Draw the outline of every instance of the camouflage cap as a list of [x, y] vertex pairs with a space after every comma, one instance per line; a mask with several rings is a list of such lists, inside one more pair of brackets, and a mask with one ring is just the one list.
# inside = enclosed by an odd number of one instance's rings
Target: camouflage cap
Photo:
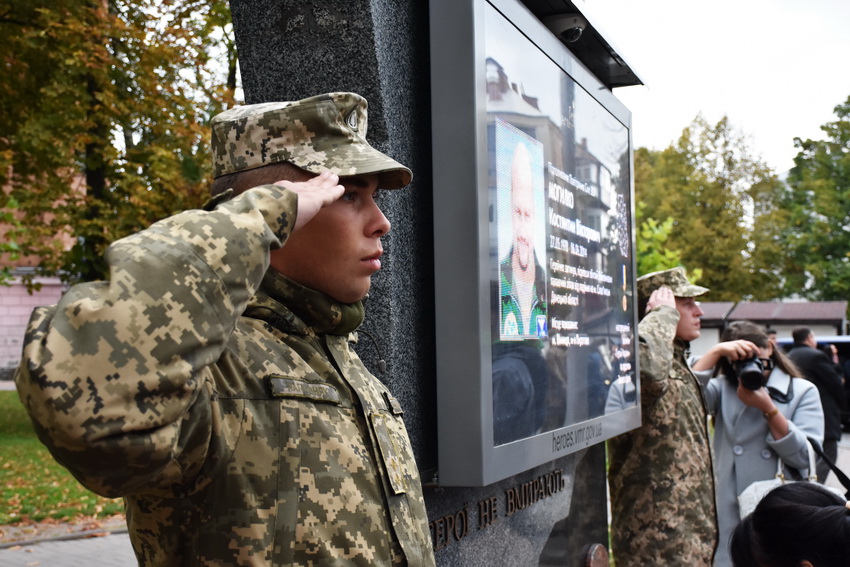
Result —
[[684, 269], [680, 267], [655, 272], [641, 276], [637, 280], [637, 288], [639, 301], [648, 299], [653, 291], [663, 286], [670, 288], [676, 297], [693, 297], [700, 296], [709, 292], [708, 288], [703, 287], [691, 284], [688, 280]]
[[212, 118], [212, 148], [214, 177], [280, 162], [289, 162], [314, 174], [329, 171], [341, 176], [379, 173], [379, 184], [381, 188], [394, 189], [406, 186], [412, 179], [412, 171], [371, 146], [365, 139], [367, 127], [367, 101], [355, 93], [330, 93], [290, 102], [273, 102], [234, 107]]

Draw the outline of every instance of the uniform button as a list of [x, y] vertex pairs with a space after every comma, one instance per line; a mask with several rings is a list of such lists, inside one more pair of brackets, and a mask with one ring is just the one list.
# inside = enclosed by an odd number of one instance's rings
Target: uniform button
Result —
[[734, 454], [739, 456], [743, 454], [744, 450], [740, 445], [735, 445], [733, 448], [733, 450]]
[[761, 451], [761, 456], [765, 459], [771, 459], [772, 457], [772, 451], [766, 448]]

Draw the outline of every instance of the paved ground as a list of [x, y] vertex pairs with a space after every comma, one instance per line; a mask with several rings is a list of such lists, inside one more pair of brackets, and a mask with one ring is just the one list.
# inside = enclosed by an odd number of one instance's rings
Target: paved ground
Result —
[[[839, 443], [838, 455], [836, 464], [841, 471], [850, 478], [850, 433], [843, 433], [842, 438]], [[847, 491], [837, 479], [833, 473], [830, 473], [826, 480], [825, 485], [839, 489], [843, 493]]]
[[125, 532], [97, 537], [62, 539], [56, 539], [28, 545], [21, 545], [0, 549], [0, 567], [91, 567], [95, 564], [99, 567], [132, 567], [137, 565], [127, 533]]

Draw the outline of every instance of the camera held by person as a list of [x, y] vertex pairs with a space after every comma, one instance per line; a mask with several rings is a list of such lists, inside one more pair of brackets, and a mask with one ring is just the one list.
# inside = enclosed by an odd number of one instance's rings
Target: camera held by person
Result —
[[764, 373], [773, 369], [773, 363], [770, 358], [760, 359], [757, 355], [748, 359], [736, 361], [732, 364], [742, 386], [749, 390], [754, 391], [759, 389], [766, 385], [768, 378]]

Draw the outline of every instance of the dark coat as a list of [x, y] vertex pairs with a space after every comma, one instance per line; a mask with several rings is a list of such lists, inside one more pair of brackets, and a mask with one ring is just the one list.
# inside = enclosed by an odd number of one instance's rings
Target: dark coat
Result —
[[835, 365], [825, 353], [805, 345], [795, 345], [788, 355], [804, 376], [818, 388], [823, 408], [825, 424], [824, 435], [824, 440], [839, 440], [842, 434], [841, 421], [841, 410], [846, 406], [843, 384]]

